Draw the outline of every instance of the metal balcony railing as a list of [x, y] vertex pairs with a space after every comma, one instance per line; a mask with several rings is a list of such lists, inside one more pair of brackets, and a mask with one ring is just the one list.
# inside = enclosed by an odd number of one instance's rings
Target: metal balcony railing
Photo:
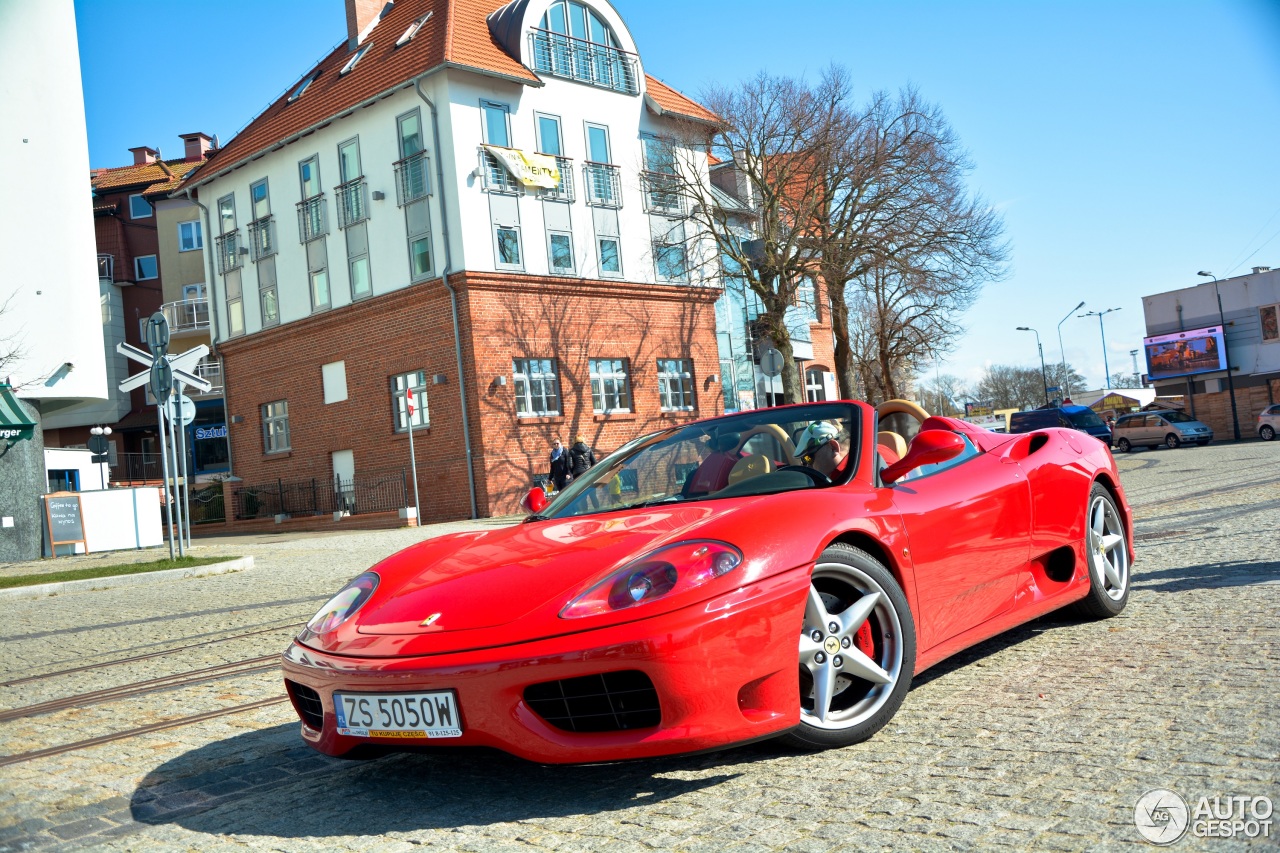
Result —
[[583, 164], [584, 178], [584, 186], [587, 204], [592, 206], [622, 208], [621, 185], [619, 167], [614, 165], [589, 162]]
[[342, 184], [335, 188], [335, 195], [338, 213], [339, 228], [344, 229], [352, 225], [365, 221], [369, 218], [368, 195], [367, 183], [364, 178], [360, 177]]
[[644, 194], [645, 212], [671, 215], [682, 215], [684, 211], [684, 203], [678, 176], [670, 173], [648, 171], [640, 173]]
[[530, 48], [535, 71], [633, 95], [638, 94], [637, 59], [635, 55], [613, 47], [598, 44], [563, 34], [537, 29], [530, 32]]
[[114, 259], [113, 255], [107, 254], [98, 254], [97, 259], [99, 279], [110, 283], [114, 283]]
[[201, 396], [219, 396], [223, 394], [224, 390], [223, 368], [220, 359], [203, 359], [196, 365], [195, 374], [210, 382], [212, 387], [208, 392], [204, 392]]
[[219, 236], [216, 240], [216, 248], [219, 273], [224, 275], [242, 267], [238, 229]]
[[394, 163], [396, 190], [397, 188], [397, 204], [401, 207], [426, 197], [431, 193], [429, 174], [429, 162], [425, 152], [418, 152]]
[[328, 235], [327, 207], [324, 194], [320, 193], [297, 204], [300, 242], [304, 244]]
[[161, 309], [168, 322], [171, 333], [179, 333], [191, 331], [204, 330], [209, 328], [209, 302], [207, 298], [198, 298], [167, 303], [163, 305]]
[[277, 246], [274, 219], [269, 215], [252, 222], [248, 225], [248, 238], [251, 257], [254, 263], [277, 253]]
[[556, 156], [556, 160], [561, 182], [558, 187], [543, 190], [543, 198], [550, 200], [572, 202], [576, 199], [572, 159]]
[[486, 191], [491, 192], [519, 194], [523, 191], [523, 185], [514, 177], [503, 163], [481, 146], [479, 152], [483, 181], [483, 186]]

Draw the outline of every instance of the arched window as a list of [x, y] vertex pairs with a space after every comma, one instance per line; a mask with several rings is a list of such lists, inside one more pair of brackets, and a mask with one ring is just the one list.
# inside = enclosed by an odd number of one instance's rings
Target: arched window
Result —
[[555, 0], [548, 8], [531, 37], [535, 70], [631, 94], [638, 93], [634, 56], [623, 51], [607, 22], [590, 7], [576, 0]]

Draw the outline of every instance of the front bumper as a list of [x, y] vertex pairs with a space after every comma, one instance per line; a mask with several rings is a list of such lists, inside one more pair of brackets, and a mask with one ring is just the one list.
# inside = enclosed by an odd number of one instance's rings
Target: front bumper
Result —
[[[370, 746], [405, 750], [405, 740], [345, 736], [337, 733], [332, 703], [334, 691], [402, 693], [446, 689], [455, 689], [463, 733], [461, 737], [427, 741], [428, 747], [489, 746], [541, 763], [578, 763], [658, 756], [717, 748], [781, 733], [799, 724], [798, 643], [809, 572], [803, 566], [705, 602], [648, 619], [531, 642], [472, 651], [401, 658], [359, 658], [319, 652], [295, 642], [283, 654], [284, 677], [317, 691], [323, 708], [323, 725], [317, 730], [302, 722], [302, 738], [318, 751], [335, 756]], [[655, 727], [597, 733], [573, 733], [547, 724], [523, 699], [524, 688], [532, 684], [623, 670], [641, 670], [655, 684], [662, 721]]]

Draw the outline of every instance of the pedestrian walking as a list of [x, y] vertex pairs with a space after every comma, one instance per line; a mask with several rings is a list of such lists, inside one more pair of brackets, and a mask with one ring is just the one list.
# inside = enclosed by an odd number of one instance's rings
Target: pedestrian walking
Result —
[[562, 440], [558, 437], [553, 440], [549, 463], [549, 479], [555, 491], [563, 489], [571, 477], [568, 451], [563, 447]]
[[573, 479], [579, 477], [596, 464], [597, 459], [592, 448], [586, 443], [583, 435], [579, 434], [576, 438], [574, 445], [568, 450], [569, 462], [569, 472]]

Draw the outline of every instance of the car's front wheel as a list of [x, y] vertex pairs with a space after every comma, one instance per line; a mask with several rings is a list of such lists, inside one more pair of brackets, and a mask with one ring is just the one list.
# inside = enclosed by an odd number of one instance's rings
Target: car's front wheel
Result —
[[1131, 444], [1127, 438], [1121, 438], [1116, 441], [1116, 448], [1122, 453], [1129, 453], [1131, 450]]
[[1259, 431], [1260, 437], [1265, 441], [1272, 441], [1275, 437], [1275, 429], [1269, 425], [1263, 425]]
[[823, 551], [815, 566], [805, 610], [799, 651], [801, 724], [784, 737], [789, 744], [803, 749], [821, 749], [845, 746], [868, 739], [887, 723], [902, 703], [913, 676], [916, 651], [914, 622], [903, 591], [887, 568], [863, 550], [837, 543]]
[[1181, 443], [1181, 439], [1175, 434], [1171, 433], [1166, 436], [1164, 443], [1167, 448], [1171, 449], [1175, 449], [1179, 447]]
[[1077, 613], [1088, 618], [1108, 618], [1119, 614], [1126, 606], [1129, 593], [1131, 560], [1125, 521], [1109, 492], [1102, 484], [1094, 483], [1089, 496], [1086, 511], [1086, 532], [1084, 546], [1089, 573], [1090, 587], [1088, 595], [1075, 605]]

